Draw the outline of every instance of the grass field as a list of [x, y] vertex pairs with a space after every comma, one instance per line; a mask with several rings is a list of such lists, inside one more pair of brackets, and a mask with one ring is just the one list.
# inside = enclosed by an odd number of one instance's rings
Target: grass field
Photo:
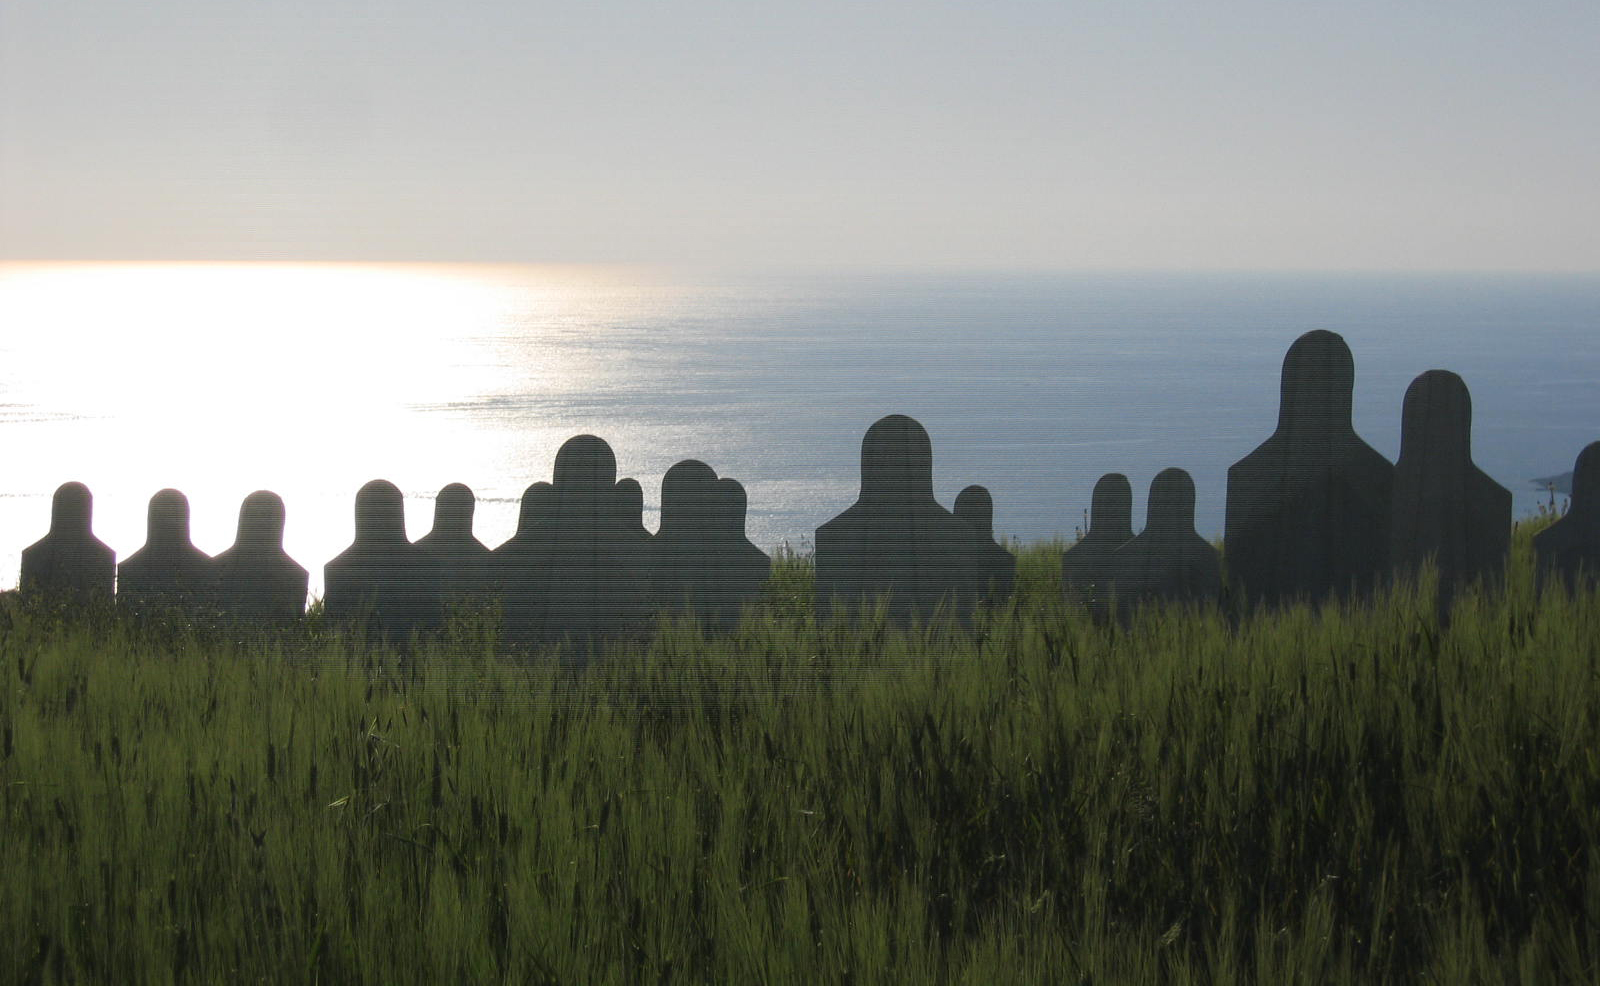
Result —
[[817, 625], [809, 610], [809, 565], [787, 557], [738, 634], [708, 639], [681, 623], [591, 663], [498, 658], [493, 619], [467, 616], [407, 653], [372, 649], [313, 620], [277, 634], [249, 635], [0, 601], [0, 982], [1098, 983], [1544, 983], [1600, 981], [1600, 595], [1534, 591], [1525, 523], [1501, 592], [1465, 595], [1442, 627], [1423, 588], [1401, 587], [1366, 607], [1292, 610], [1232, 625], [1215, 611], [1147, 611], [1126, 631], [1082, 619], [1059, 601], [1059, 545], [1022, 550], [1017, 599], [964, 630], [945, 624], [901, 632], [872, 617]]

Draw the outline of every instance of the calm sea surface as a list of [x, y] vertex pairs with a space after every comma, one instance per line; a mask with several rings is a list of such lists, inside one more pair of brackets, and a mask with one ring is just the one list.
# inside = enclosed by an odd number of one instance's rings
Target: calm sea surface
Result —
[[994, 493], [996, 533], [1028, 540], [1073, 535], [1100, 474], [1123, 471], [1135, 485], [1137, 524], [1150, 478], [1169, 465], [1188, 469], [1198, 486], [1197, 527], [1208, 536], [1221, 534], [1226, 468], [1268, 436], [1276, 423], [1279, 367], [1288, 344], [1313, 327], [1341, 332], [1356, 355], [1355, 428], [1384, 455], [1398, 457], [1401, 397], [1412, 378], [1431, 367], [1457, 371], [1473, 391], [1476, 462], [1514, 492], [1519, 516], [1540, 501], [1530, 478], [1568, 471], [1581, 447], [1600, 436], [1600, 275], [1002, 274], [723, 276], [638, 268], [448, 265], [0, 264], [0, 588], [16, 585], [20, 551], [47, 531], [52, 490], [64, 480], [84, 480], [95, 494], [95, 531], [124, 558], [142, 545], [148, 497], [169, 485], [189, 494], [195, 543], [213, 553], [231, 544], [241, 498], [259, 487], [279, 491], [288, 505], [287, 549], [314, 573], [351, 541], [353, 493], [370, 478], [388, 478], [405, 490], [411, 537], [426, 534], [437, 488], [464, 481], [478, 493], [477, 536], [492, 547], [514, 532], [517, 498], [530, 482], [549, 479], [555, 449], [575, 433], [599, 434], [646, 491], [646, 526], [655, 527], [661, 475], [678, 459], [699, 458], [748, 489], [748, 534], [760, 547], [806, 547], [815, 528], [854, 501], [861, 435], [881, 415], [905, 412], [921, 421], [933, 437], [936, 492], [948, 507], [963, 486], [981, 482]]

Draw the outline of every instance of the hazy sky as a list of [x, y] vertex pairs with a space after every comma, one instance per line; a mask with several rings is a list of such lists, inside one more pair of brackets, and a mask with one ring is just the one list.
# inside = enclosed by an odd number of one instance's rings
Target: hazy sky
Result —
[[518, 2], [382, 0], [0, 0], [0, 256], [14, 258], [232, 258], [727, 262], [1035, 267], [1600, 269], [1600, 4], [1593, 0], [1327, 0], [1323, 2], [945, 2], [736, 0]]

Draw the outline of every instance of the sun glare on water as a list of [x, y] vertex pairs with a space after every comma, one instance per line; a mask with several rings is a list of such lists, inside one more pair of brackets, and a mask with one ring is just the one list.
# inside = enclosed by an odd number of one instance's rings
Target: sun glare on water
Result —
[[[367, 479], [386, 476], [411, 493], [438, 488], [441, 476], [483, 477], [483, 463], [495, 457], [494, 432], [419, 409], [457, 407], [499, 392], [554, 392], [580, 384], [588, 368], [572, 364], [565, 350], [526, 339], [528, 326], [559, 324], [565, 312], [593, 306], [594, 272], [522, 267], [498, 277], [494, 268], [423, 265], [169, 263], [70, 264], [0, 264], [0, 421], [5, 426], [0, 587], [16, 584], [19, 551], [48, 529], [49, 492], [66, 479], [84, 480], [95, 493], [95, 531], [124, 558], [143, 544], [147, 499], [158, 489], [175, 486], [189, 496], [195, 544], [213, 553], [231, 544], [240, 500], [255, 488], [275, 489], [290, 507], [286, 547], [314, 571], [349, 541], [352, 494]], [[425, 531], [431, 518], [407, 511], [413, 537]], [[515, 524], [497, 514], [489, 526]]]

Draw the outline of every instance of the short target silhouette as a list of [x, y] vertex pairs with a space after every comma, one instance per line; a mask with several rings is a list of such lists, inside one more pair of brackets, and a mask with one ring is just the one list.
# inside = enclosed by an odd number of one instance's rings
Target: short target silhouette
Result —
[[429, 533], [416, 541], [415, 546], [432, 556], [437, 564], [441, 602], [446, 607], [478, 605], [486, 602], [491, 592], [490, 549], [475, 537], [472, 527], [475, 510], [475, 498], [472, 490], [463, 483], [451, 483], [442, 488], [436, 496], [433, 525]]
[[440, 620], [439, 564], [431, 554], [408, 541], [405, 530], [403, 497], [398, 488], [386, 480], [372, 480], [357, 493], [355, 508], [355, 537], [351, 546], [324, 566], [325, 593], [324, 604], [327, 617], [339, 620], [365, 619], [390, 638], [402, 639], [416, 630], [437, 626]]
[[1446, 611], [1456, 591], [1471, 582], [1492, 580], [1501, 573], [1511, 544], [1512, 494], [1475, 465], [1471, 453], [1471, 396], [1464, 382], [1453, 372], [1435, 369], [1417, 376], [1408, 388], [1403, 401], [1401, 448], [1395, 472], [1390, 558], [1396, 574], [1413, 575], [1429, 557], [1436, 563], [1439, 581], [1439, 605]]
[[646, 626], [652, 607], [650, 569], [652, 558], [651, 544], [653, 536], [643, 523], [644, 496], [641, 484], [636, 479], [624, 477], [617, 481], [610, 496], [601, 500], [612, 512], [608, 528], [619, 566], [617, 575], [611, 581], [612, 598], [614, 602], [617, 625], [624, 630], [638, 630]]
[[93, 495], [82, 482], [67, 482], [58, 487], [53, 496], [50, 528], [46, 536], [23, 550], [21, 557], [19, 587], [23, 592], [55, 595], [81, 601], [110, 601], [114, 594], [116, 574], [115, 551], [94, 536], [91, 525]]
[[1149, 603], [1212, 603], [1220, 597], [1222, 587], [1220, 557], [1216, 549], [1194, 530], [1195, 486], [1189, 474], [1183, 469], [1167, 468], [1153, 479], [1147, 502], [1147, 521], [1144, 530], [1112, 552], [1109, 561], [1115, 608], [1120, 618], [1126, 619], [1138, 605]]
[[969, 616], [980, 591], [974, 563], [987, 539], [936, 501], [932, 490], [932, 445], [926, 430], [911, 417], [890, 414], [871, 425], [862, 442], [860, 495], [852, 506], [817, 529], [815, 536], [815, 588], [817, 612], [824, 618], [833, 612], [835, 599], [848, 609], [868, 608], [887, 595], [889, 618], [904, 624], [914, 617], [929, 618], [940, 606], [951, 606], [958, 617]]
[[1061, 565], [1063, 587], [1068, 599], [1084, 606], [1095, 617], [1104, 617], [1109, 614], [1112, 574], [1111, 557], [1113, 552], [1135, 536], [1131, 527], [1132, 509], [1132, 490], [1128, 478], [1119, 472], [1102, 475], [1093, 488], [1089, 518], [1089, 528], [1078, 542], [1063, 552]]
[[721, 594], [715, 600], [721, 609], [713, 611], [713, 625], [730, 628], [736, 625], [746, 604], [757, 600], [771, 572], [771, 558], [750, 540], [746, 533], [748, 498], [743, 484], [731, 478], [724, 477], [717, 480], [716, 512], [714, 517], [711, 542], [713, 554], [718, 558], [721, 575]]
[[608, 443], [591, 434], [570, 438], [557, 452], [551, 484], [534, 484], [525, 495], [517, 535], [496, 549], [494, 565], [498, 587], [503, 595], [507, 633], [527, 643], [569, 640], [583, 647], [594, 647], [603, 637], [644, 628], [650, 609], [650, 536], [642, 521], [642, 490], [635, 480], [617, 481], [615, 457]]
[[1273, 435], [1228, 470], [1224, 545], [1228, 568], [1245, 601], [1269, 605], [1299, 600], [1312, 602], [1369, 590], [1387, 573], [1395, 467], [1357, 435], [1352, 424], [1354, 361], [1342, 336], [1319, 329], [1298, 337], [1283, 361], [1279, 423]]
[[248, 495], [241, 505], [235, 543], [215, 557], [217, 608], [225, 615], [239, 620], [271, 623], [291, 620], [303, 616], [310, 573], [284, 551], [285, 505], [275, 492], [260, 490]]
[[508, 641], [521, 645], [536, 643], [543, 635], [546, 622], [545, 596], [548, 590], [547, 547], [554, 540], [557, 511], [557, 495], [554, 486], [546, 482], [536, 482], [525, 490], [520, 502], [518, 525], [513, 536], [492, 550], [488, 563], [490, 591], [502, 607], [503, 631]]
[[979, 536], [973, 560], [974, 574], [983, 598], [991, 602], [1003, 600], [1010, 595], [1015, 577], [1016, 557], [993, 538], [993, 501], [990, 492], [982, 485], [969, 485], [957, 495], [952, 512]]
[[1553, 579], [1571, 588], [1591, 588], [1600, 576], [1600, 440], [1586, 446], [1577, 456], [1572, 479], [1570, 505], [1565, 515], [1534, 537], [1533, 546], [1542, 583]]
[[190, 508], [186, 496], [177, 489], [159, 490], [149, 501], [147, 516], [147, 537], [144, 546], [117, 566], [118, 601], [136, 611], [195, 607], [213, 595], [215, 571], [212, 558], [192, 544], [190, 533]]
[[743, 605], [756, 599], [770, 573], [771, 559], [745, 537], [746, 496], [742, 486], [732, 479], [720, 479], [710, 466], [698, 460], [684, 460], [673, 465], [663, 477], [659, 529], [651, 543], [653, 593], [656, 606], [667, 611], [693, 613], [711, 628], [728, 629], [736, 625]]

